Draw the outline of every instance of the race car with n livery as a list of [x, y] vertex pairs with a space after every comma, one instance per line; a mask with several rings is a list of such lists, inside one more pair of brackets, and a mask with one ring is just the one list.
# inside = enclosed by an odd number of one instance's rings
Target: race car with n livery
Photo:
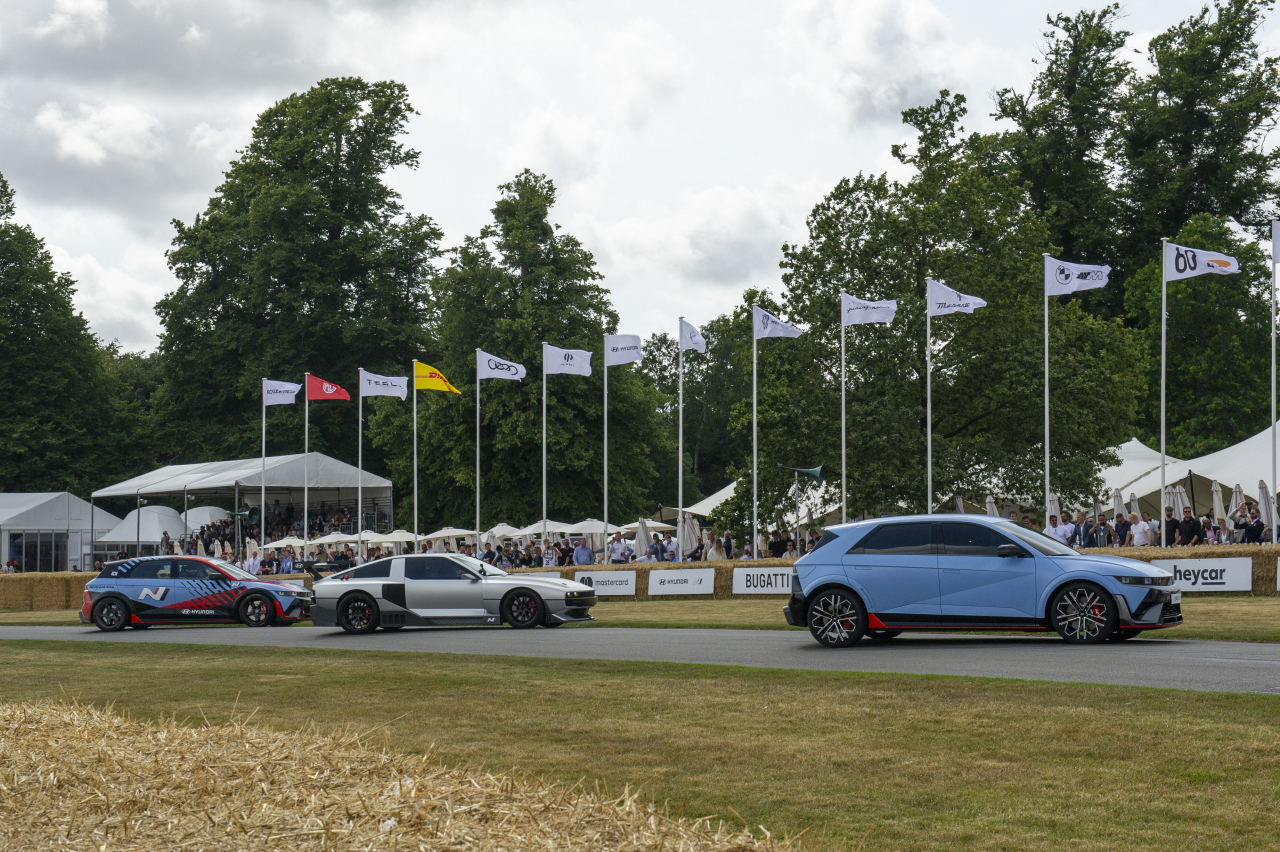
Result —
[[261, 579], [221, 559], [192, 556], [156, 556], [129, 559], [107, 563], [99, 575], [87, 584], [80, 619], [82, 623], [95, 625], [102, 631], [117, 631], [128, 627], [143, 629], [155, 624], [216, 624], [239, 623], [252, 627], [290, 624], [309, 619], [313, 592], [300, 585]]

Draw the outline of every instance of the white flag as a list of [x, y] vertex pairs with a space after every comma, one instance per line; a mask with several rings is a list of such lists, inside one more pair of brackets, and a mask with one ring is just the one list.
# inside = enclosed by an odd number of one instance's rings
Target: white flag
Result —
[[1058, 260], [1045, 255], [1045, 284], [1049, 295], [1063, 295], [1104, 286], [1108, 283], [1111, 267], [1076, 264]]
[[1239, 272], [1239, 266], [1236, 258], [1215, 252], [1185, 247], [1166, 242], [1163, 262], [1165, 280], [1170, 281], [1192, 277], [1207, 273], [1218, 274], [1233, 274]]
[[706, 353], [706, 342], [700, 331], [697, 327], [681, 318], [680, 321], [680, 335], [679, 348], [682, 350], [694, 350], [701, 353]]
[[514, 380], [522, 380], [526, 375], [526, 370], [524, 366], [495, 357], [481, 350], [477, 350], [477, 375], [478, 379], [492, 378]]
[[928, 316], [939, 316], [957, 312], [972, 313], [975, 309], [987, 306], [986, 302], [980, 298], [963, 294], [940, 282], [932, 279], [927, 279], [927, 286]]
[[543, 357], [544, 375], [555, 374], [570, 374], [584, 376], [591, 376], [591, 353], [585, 350], [565, 349], [543, 343]]
[[360, 368], [359, 372], [360, 392], [361, 397], [384, 396], [394, 396], [403, 400], [407, 397], [409, 378], [405, 377], [389, 377], [367, 372]]
[[780, 320], [775, 316], [757, 306], [753, 306], [754, 332], [755, 339], [774, 337], [794, 338], [800, 336], [801, 331], [793, 326]]
[[263, 395], [264, 405], [293, 404], [296, 400], [296, 395], [301, 388], [301, 384], [263, 379]]
[[842, 292], [842, 324], [845, 326], [858, 324], [883, 323], [892, 323], [897, 309], [897, 300], [866, 301]]
[[604, 362], [606, 367], [610, 366], [642, 361], [642, 347], [640, 335], [618, 334], [614, 335], [606, 334], [604, 338]]

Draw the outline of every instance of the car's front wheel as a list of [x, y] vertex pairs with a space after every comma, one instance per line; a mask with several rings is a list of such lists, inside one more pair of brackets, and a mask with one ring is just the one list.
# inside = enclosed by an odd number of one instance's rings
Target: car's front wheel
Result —
[[260, 594], [250, 594], [241, 603], [239, 609], [240, 621], [248, 627], [263, 627], [270, 626], [274, 620], [274, 614], [271, 603], [266, 597]]
[[100, 600], [92, 609], [92, 618], [95, 624], [101, 631], [110, 632], [122, 630], [129, 623], [129, 612], [124, 602], [117, 598], [111, 597]]
[[821, 644], [827, 647], [849, 647], [858, 642], [866, 631], [866, 619], [865, 608], [857, 596], [841, 589], [829, 589], [819, 593], [809, 606], [808, 622], [811, 635]]
[[378, 627], [380, 617], [376, 602], [368, 594], [357, 592], [343, 599], [338, 608], [338, 623], [345, 632], [353, 634], [368, 634]]
[[535, 627], [544, 621], [545, 613], [545, 605], [537, 594], [528, 590], [520, 589], [509, 594], [502, 602], [502, 618], [513, 627], [519, 629], [525, 629]]
[[1055, 628], [1062, 638], [1071, 643], [1089, 644], [1103, 642], [1116, 631], [1117, 614], [1113, 598], [1102, 588], [1091, 583], [1079, 582], [1068, 584], [1056, 593], [1050, 605], [1050, 614]]

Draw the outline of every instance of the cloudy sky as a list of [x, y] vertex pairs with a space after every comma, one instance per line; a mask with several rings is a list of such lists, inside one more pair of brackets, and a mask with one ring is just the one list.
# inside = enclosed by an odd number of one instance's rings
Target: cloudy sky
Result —
[[[526, 166], [551, 175], [562, 193], [554, 218], [594, 252], [627, 332], [672, 331], [680, 313], [701, 322], [728, 310], [747, 286], [777, 286], [781, 243], [803, 238], [806, 212], [844, 175], [894, 170], [888, 145], [910, 138], [899, 122], [901, 109], [931, 100], [943, 86], [971, 97], [970, 129], [989, 129], [990, 92], [1008, 85], [1023, 90], [1034, 73], [1046, 13], [1083, 9], [1082, 5], [1038, 0], [746, 0], [567, 2], [384, 0], [5, 0], [0, 23], [0, 170], [18, 191], [19, 217], [45, 239], [59, 266], [79, 281], [78, 305], [99, 335], [140, 351], [154, 348], [158, 329], [152, 305], [175, 285], [163, 259], [175, 218], [188, 222], [204, 207], [262, 108], [329, 75], [404, 81], [417, 111], [408, 142], [422, 152], [421, 168], [391, 175], [409, 211], [435, 217], [451, 246], [486, 223], [499, 185]], [[1139, 0], [1125, 5], [1134, 46], [1199, 9], [1199, 2]]]

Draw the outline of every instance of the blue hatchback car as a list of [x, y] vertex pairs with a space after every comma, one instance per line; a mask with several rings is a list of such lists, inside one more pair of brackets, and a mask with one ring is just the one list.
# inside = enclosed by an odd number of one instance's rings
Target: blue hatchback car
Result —
[[829, 647], [848, 647], [865, 637], [884, 642], [908, 630], [953, 630], [1055, 631], [1070, 643], [1089, 643], [1132, 638], [1145, 630], [1171, 627], [1181, 623], [1180, 592], [1171, 589], [1172, 574], [1131, 559], [1080, 553], [1039, 532], [1007, 520], [983, 515], [925, 515], [876, 519], [829, 527], [815, 550], [796, 561], [791, 598], [783, 611], [789, 624], [808, 627], [817, 642]]

